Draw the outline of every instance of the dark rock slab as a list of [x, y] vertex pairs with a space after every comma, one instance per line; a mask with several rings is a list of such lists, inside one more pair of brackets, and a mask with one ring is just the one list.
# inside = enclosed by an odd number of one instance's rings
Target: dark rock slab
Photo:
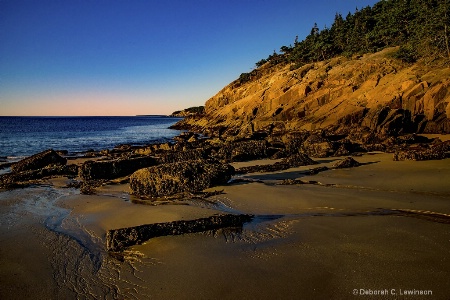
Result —
[[274, 172], [288, 169], [289, 167], [288, 165], [282, 164], [279, 162], [276, 163], [267, 165], [257, 165], [245, 167], [238, 168], [236, 171], [237, 174], [258, 173], [263, 173]]
[[217, 158], [232, 161], [243, 161], [259, 159], [266, 158], [270, 156], [272, 152], [268, 151], [269, 149], [267, 141], [263, 140], [250, 140], [246, 141], [239, 141], [231, 142], [224, 144], [222, 148], [217, 152]]
[[183, 192], [197, 192], [217, 185], [226, 184], [234, 173], [234, 169], [232, 166], [215, 161], [199, 160], [188, 161], [164, 164], [139, 170], [132, 174], [130, 178], [130, 187], [134, 195], [140, 196], [161, 197], [168, 196]]
[[285, 134], [282, 136], [282, 140], [285, 146], [286, 151], [288, 155], [291, 155], [299, 152], [299, 149], [301, 149], [302, 145], [307, 138], [309, 137], [310, 133], [306, 131], [301, 131], [299, 132], [293, 132]]
[[428, 150], [414, 150], [396, 151], [393, 155], [393, 160], [396, 161], [412, 160], [416, 161], [433, 160], [438, 160], [443, 159], [449, 157], [449, 156], [446, 152], [437, 150], [430, 149]]
[[41, 169], [51, 165], [55, 166], [60, 165], [66, 165], [67, 159], [60, 156], [58, 153], [51, 149], [49, 149], [26, 158], [18, 162], [11, 165], [11, 170], [14, 172], [20, 172], [24, 171]]
[[309, 165], [317, 164], [318, 163], [305, 154], [301, 153], [297, 153], [286, 158], [284, 158], [279, 162], [273, 164], [265, 165], [258, 165], [240, 168], [236, 170], [236, 173], [240, 174], [255, 173], [260, 172], [258, 173], [274, 172], [284, 170], [291, 168]]
[[333, 155], [334, 151], [333, 143], [328, 139], [318, 134], [314, 134], [314, 135], [309, 136], [303, 143], [301, 147], [301, 151], [312, 157], [327, 157]]
[[239, 215], [227, 214], [215, 215], [210, 217], [191, 220], [149, 224], [132, 227], [118, 229], [108, 230], [106, 236], [106, 249], [109, 251], [121, 251], [130, 246], [141, 244], [150, 239], [156, 237], [172, 235], [179, 235], [189, 233], [201, 232], [206, 231], [229, 227], [242, 227], [244, 223], [251, 221], [253, 217], [252, 215], [243, 214]]
[[431, 150], [435, 152], [449, 152], [450, 150], [450, 140], [443, 142], [438, 141], [432, 145], [431, 146]]
[[183, 151], [170, 151], [165, 153], [161, 155], [157, 158], [158, 164], [172, 163], [177, 162], [191, 160], [198, 160], [207, 159], [209, 155], [210, 151], [208, 151], [208, 149], [201, 148], [203, 149], [191, 149]]
[[348, 157], [344, 159], [337, 162], [333, 165], [333, 168], [337, 169], [344, 168], [350, 168], [360, 166], [361, 164], [351, 157]]
[[36, 170], [31, 170], [19, 172], [15, 172], [2, 175], [0, 175], [0, 187], [5, 188], [11, 188], [22, 187], [30, 184], [32, 180], [37, 180], [48, 177], [57, 176], [76, 176], [78, 173], [78, 166], [71, 164], [72, 165], [58, 166], [52, 166]]
[[320, 167], [314, 168], [308, 170], [305, 172], [303, 173], [306, 175], [316, 175], [320, 173], [321, 172], [329, 170], [329, 168], [325, 166]]
[[426, 137], [425, 136], [417, 135], [413, 133], [414, 134], [408, 134], [401, 136], [397, 137], [395, 141], [397, 145], [398, 144], [411, 144], [426, 143], [430, 143], [434, 140]]
[[80, 168], [79, 172], [79, 176], [84, 180], [112, 179], [121, 177], [129, 175], [138, 170], [144, 168], [155, 165], [158, 163], [156, 159], [152, 157], [147, 156], [145, 157], [134, 158], [128, 159], [119, 159], [107, 161], [89, 161], [84, 163]]
[[317, 162], [312, 159], [307, 155], [303, 153], [297, 153], [286, 158], [282, 159], [281, 163], [289, 166], [290, 167], [298, 167], [302, 166], [318, 164], [318, 162]]

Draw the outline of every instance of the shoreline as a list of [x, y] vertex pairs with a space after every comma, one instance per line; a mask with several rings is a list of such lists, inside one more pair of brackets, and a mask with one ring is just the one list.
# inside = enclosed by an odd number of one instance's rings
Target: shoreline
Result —
[[[128, 183], [112, 182], [95, 187], [92, 195], [82, 195], [77, 188], [66, 188], [67, 184], [75, 180], [62, 177], [45, 179], [38, 185], [7, 191], [0, 191], [1, 255], [0, 281], [3, 287], [0, 291], [1, 298], [26, 298], [32, 296], [37, 299], [62, 298], [70, 299], [85, 298], [191, 299], [212, 298], [234, 299], [239, 298], [262, 299], [306, 297], [317, 298], [351, 299], [353, 289], [401, 289], [432, 290], [434, 299], [447, 299], [450, 264], [446, 258], [450, 255], [448, 223], [450, 219], [450, 191], [446, 182], [450, 175], [450, 159], [419, 161], [392, 161], [393, 153], [369, 152], [353, 158], [364, 165], [343, 169], [332, 169], [333, 165], [348, 156], [313, 158], [319, 164], [294, 167], [278, 171], [235, 175], [236, 182], [209, 188], [204, 191], [224, 191], [208, 198], [180, 198], [175, 200], [151, 201], [146, 205], [134, 204]], [[255, 220], [238, 229], [228, 229], [153, 238], [140, 245], [131, 246], [117, 257], [105, 250], [107, 230], [154, 223], [197, 219], [228, 211], [256, 215]], [[251, 160], [230, 163], [234, 168], [275, 163], [282, 159]], [[313, 167], [328, 167], [315, 175], [306, 173]], [[100, 159], [89, 157], [70, 161], [80, 165], [87, 161]], [[280, 184], [287, 179], [293, 180], [291, 184]]]

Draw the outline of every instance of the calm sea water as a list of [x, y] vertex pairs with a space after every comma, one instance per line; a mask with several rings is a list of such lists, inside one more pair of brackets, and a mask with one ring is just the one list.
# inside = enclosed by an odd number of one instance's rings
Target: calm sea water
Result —
[[181, 118], [173, 118], [153, 116], [137, 116], [135, 117], [0, 117], [0, 159], [15, 159], [31, 155], [50, 148], [57, 150], [67, 150], [71, 154], [75, 154], [89, 150], [111, 149], [115, 146], [121, 144], [143, 145], [151, 143], [168, 141], [181, 132], [167, 128]]

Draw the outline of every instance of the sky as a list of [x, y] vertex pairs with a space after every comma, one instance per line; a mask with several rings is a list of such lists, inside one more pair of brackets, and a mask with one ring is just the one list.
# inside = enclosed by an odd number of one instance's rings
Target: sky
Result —
[[345, 17], [347, 13], [378, 2], [373, 0], [269, 0], [105, 0], [0, 0], [0, 116], [122, 116], [144, 114], [168, 114], [188, 107], [201, 105], [244, 72], [250, 72], [258, 61], [279, 50], [281, 46], [293, 44], [296, 36], [302, 41], [309, 33], [315, 22], [321, 28], [330, 27], [337, 12]]

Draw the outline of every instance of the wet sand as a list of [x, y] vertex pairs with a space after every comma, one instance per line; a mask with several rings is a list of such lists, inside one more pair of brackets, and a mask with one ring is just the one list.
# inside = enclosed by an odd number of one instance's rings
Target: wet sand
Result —
[[[355, 158], [366, 165], [351, 169], [329, 170], [313, 176], [302, 175], [309, 167], [295, 168], [280, 172], [247, 174], [239, 177], [262, 182], [244, 182], [211, 189], [224, 190], [223, 194], [204, 200], [177, 201], [176, 205], [139, 205], [131, 203], [127, 185], [114, 185], [101, 188], [96, 195], [79, 195], [76, 190], [60, 188], [61, 181], [51, 181], [47, 187], [37, 187], [0, 193], [0, 266], [1, 299], [219, 299], [388, 299], [448, 299], [450, 295], [450, 224], [444, 221], [450, 219], [450, 160], [393, 162], [391, 154], [376, 153]], [[149, 223], [206, 217], [222, 211], [230, 211], [255, 214], [256, 219], [241, 230], [226, 229], [217, 231], [155, 238], [127, 250], [123, 261], [109, 255], [104, 250], [106, 230]], [[284, 178], [315, 180], [319, 184], [277, 185]], [[413, 290], [431, 292], [431, 296], [404, 296], [405, 291]], [[324, 158], [319, 166], [329, 166], [340, 158]], [[372, 293], [388, 291], [388, 295], [354, 295], [354, 289], [358, 293]], [[393, 214], [393, 210], [409, 211], [415, 214]], [[234, 163], [235, 167], [263, 162]]]

